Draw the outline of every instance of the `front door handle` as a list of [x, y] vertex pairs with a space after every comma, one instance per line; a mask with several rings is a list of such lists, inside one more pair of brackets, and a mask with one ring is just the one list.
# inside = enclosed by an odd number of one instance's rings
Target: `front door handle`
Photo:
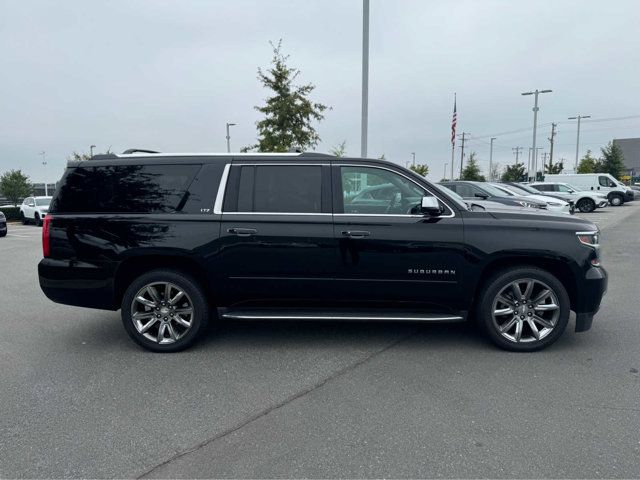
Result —
[[370, 236], [370, 232], [368, 231], [342, 231], [342, 235], [347, 237], [350, 238], [362, 238]]
[[257, 234], [257, 230], [256, 229], [244, 228], [239, 228], [233, 227], [235, 228], [231, 228], [227, 229], [227, 232], [234, 235], [242, 237], [248, 237]]

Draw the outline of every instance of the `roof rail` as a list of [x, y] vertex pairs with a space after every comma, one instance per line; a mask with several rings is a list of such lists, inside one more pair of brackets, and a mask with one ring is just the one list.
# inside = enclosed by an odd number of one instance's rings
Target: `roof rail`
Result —
[[146, 149], [142, 149], [132, 148], [133, 149], [128, 149], [122, 152], [122, 154], [128, 154], [141, 153], [156, 154], [161, 152]]

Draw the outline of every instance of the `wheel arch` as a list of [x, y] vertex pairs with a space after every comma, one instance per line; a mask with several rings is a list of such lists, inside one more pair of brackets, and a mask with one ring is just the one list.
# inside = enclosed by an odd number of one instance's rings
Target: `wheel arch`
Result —
[[167, 269], [173, 270], [187, 274], [191, 276], [200, 283], [205, 292], [209, 304], [213, 305], [213, 300], [209, 286], [209, 280], [203, 267], [199, 265], [196, 260], [186, 255], [168, 254], [149, 254], [147, 255], [137, 256], [125, 259], [118, 266], [115, 272], [114, 279], [114, 303], [118, 306], [121, 304], [125, 291], [131, 283], [136, 278], [152, 270]]
[[493, 259], [484, 266], [480, 272], [474, 293], [472, 308], [475, 308], [479, 299], [480, 292], [490, 278], [499, 271], [515, 268], [524, 267], [532, 267], [542, 269], [554, 275], [564, 286], [570, 299], [571, 309], [574, 310], [577, 303], [578, 288], [575, 274], [568, 262], [558, 257], [554, 257], [527, 255], [510, 255]]

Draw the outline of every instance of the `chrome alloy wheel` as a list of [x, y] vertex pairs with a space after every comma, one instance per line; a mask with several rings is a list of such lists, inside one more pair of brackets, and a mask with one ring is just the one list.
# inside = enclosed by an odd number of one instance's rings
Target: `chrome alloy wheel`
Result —
[[194, 313], [193, 304], [190, 298], [183, 289], [174, 284], [166, 282], [157, 282], [146, 285], [137, 292], [131, 304], [131, 317], [136, 330], [148, 340], [161, 344], [171, 344], [183, 337], [192, 327]]
[[546, 283], [530, 278], [523, 278], [514, 281], [502, 288], [492, 303], [493, 324], [501, 336], [512, 342], [519, 343], [535, 342], [543, 339], [549, 335], [555, 327], [560, 316], [559, 300], [555, 292]]

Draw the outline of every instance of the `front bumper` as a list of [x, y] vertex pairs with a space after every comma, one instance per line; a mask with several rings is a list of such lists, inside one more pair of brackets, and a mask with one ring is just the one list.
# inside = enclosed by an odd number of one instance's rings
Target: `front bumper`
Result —
[[606, 270], [601, 267], [590, 267], [587, 271], [583, 280], [582, 284], [578, 285], [576, 312], [576, 321], [575, 332], [582, 332], [590, 329], [592, 325], [594, 315], [598, 312], [603, 297], [606, 293], [608, 284], [608, 276]]

